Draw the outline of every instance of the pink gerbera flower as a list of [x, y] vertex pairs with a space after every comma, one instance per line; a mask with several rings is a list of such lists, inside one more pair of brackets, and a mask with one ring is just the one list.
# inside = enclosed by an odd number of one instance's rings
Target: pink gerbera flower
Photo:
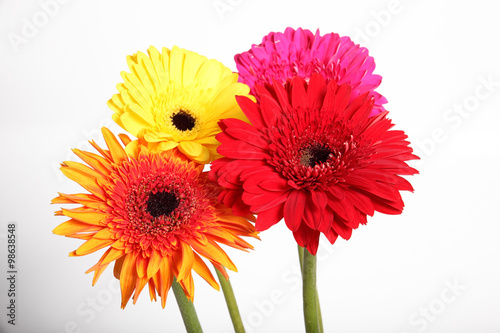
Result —
[[341, 38], [338, 34], [332, 33], [321, 36], [318, 29], [314, 35], [310, 30], [300, 28], [296, 30], [288, 27], [284, 33], [278, 32], [272, 32], [263, 38], [262, 43], [258, 45], [252, 45], [251, 49], [235, 56], [236, 65], [239, 72], [239, 81], [250, 86], [252, 94], [257, 96], [255, 85], [272, 84], [274, 79], [285, 85], [286, 79], [298, 76], [308, 81], [313, 74], [320, 73], [327, 81], [334, 80], [339, 84], [348, 84], [352, 87], [351, 101], [366, 92], [374, 99], [374, 108], [369, 116], [377, 115], [385, 110], [383, 106], [388, 101], [383, 96], [373, 90], [381, 84], [382, 76], [373, 74], [375, 67], [374, 58], [369, 56], [367, 49], [356, 44], [347, 36]]

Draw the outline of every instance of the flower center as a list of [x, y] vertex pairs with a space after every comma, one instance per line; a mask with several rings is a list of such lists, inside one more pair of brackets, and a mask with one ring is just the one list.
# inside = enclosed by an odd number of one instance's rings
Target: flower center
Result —
[[157, 192], [149, 195], [147, 202], [147, 211], [154, 217], [164, 216], [168, 216], [178, 207], [180, 202], [175, 193], [162, 191], [161, 192]]
[[329, 148], [318, 144], [314, 144], [309, 146], [302, 150], [300, 160], [301, 164], [307, 167], [313, 167], [320, 164], [325, 163], [329, 158], [332, 153]]
[[180, 110], [180, 111], [172, 115], [171, 117], [173, 125], [179, 130], [181, 131], [185, 131], [193, 129], [195, 125], [195, 118], [190, 115], [190, 114], [183, 110]]

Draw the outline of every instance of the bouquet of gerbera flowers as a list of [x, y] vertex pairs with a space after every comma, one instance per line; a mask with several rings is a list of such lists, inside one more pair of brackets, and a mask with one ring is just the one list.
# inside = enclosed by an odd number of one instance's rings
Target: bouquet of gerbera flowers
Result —
[[[212, 264], [222, 286], [236, 332], [245, 332], [225, 269], [237, 269], [219, 243], [245, 251], [253, 247], [241, 237], [258, 238], [258, 232], [266, 230], [283, 219], [298, 244], [303, 280], [304, 318], [307, 332], [323, 332], [316, 282], [316, 254], [321, 233], [333, 244], [339, 236], [348, 240], [354, 230], [376, 211], [388, 214], [401, 214], [403, 207], [400, 190], [414, 190], [402, 176], [418, 173], [405, 162], [415, 158], [403, 131], [390, 130], [393, 126], [384, 107], [386, 99], [375, 91], [381, 82], [381, 76], [373, 74], [375, 65], [367, 50], [348, 39], [332, 33], [323, 36], [308, 30], [287, 28], [284, 33], [271, 33], [248, 51], [235, 56], [239, 76], [217, 61], [176, 47], [159, 51], [151, 46], [147, 55], [140, 52], [127, 58], [130, 73], [122, 72], [123, 82], [117, 86], [118, 92], [108, 102], [114, 121], [135, 138], [120, 133], [119, 140], [106, 127], [102, 130], [107, 148], [92, 144], [98, 153], [73, 150], [86, 163], [64, 162], [61, 169], [66, 176], [80, 184], [88, 193], [58, 195], [52, 203], [78, 205], [55, 213], [71, 218], [54, 229], [54, 233], [86, 241], [70, 256], [82, 256], [107, 247], [97, 264], [86, 272], [94, 272], [94, 284], [110, 263], [114, 262], [114, 276], [120, 280], [123, 309], [132, 296], [134, 304], [146, 284], [152, 300], [159, 296], [164, 307], [169, 289], [173, 289], [188, 332], [202, 331], [192, 303], [194, 292], [192, 270], [218, 290], [219, 286], [206, 262]], [[212, 165], [209, 172], [203, 172], [204, 163]]]

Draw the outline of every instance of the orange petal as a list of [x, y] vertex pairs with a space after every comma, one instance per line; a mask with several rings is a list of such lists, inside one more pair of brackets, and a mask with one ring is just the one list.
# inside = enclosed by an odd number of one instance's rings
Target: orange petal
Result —
[[156, 301], [156, 290], [154, 281], [151, 279], [149, 279], [149, 284], [148, 282], [149, 288], [150, 297], [151, 301]]
[[192, 274], [189, 274], [186, 278], [179, 282], [181, 285], [187, 297], [192, 303], [194, 299], [194, 283], [193, 279]]
[[147, 278], [147, 269], [149, 261], [148, 258], [143, 257], [142, 255], [138, 255], [136, 265], [137, 270], [137, 274], [139, 278], [145, 278], [145, 276], [148, 280], [150, 278]]
[[81, 163], [77, 162], [69, 161], [65, 161], [64, 163], [67, 167], [78, 171], [84, 174], [91, 178], [101, 178], [102, 174], [95, 170]]
[[111, 170], [109, 163], [106, 159], [96, 154], [90, 152], [84, 151], [82, 151], [78, 149], [72, 149], [73, 152], [86, 163], [97, 171], [104, 175], [108, 175]]
[[237, 271], [237, 268], [220, 246], [212, 241], [207, 242], [207, 244], [203, 245], [195, 239], [190, 239], [189, 242], [192, 247], [197, 252], [203, 256], [211, 260], [219, 263], [231, 270]]
[[152, 250], [147, 270], [147, 276], [148, 280], [150, 278], [157, 273], [159, 268], [160, 268], [160, 264], [162, 260], [162, 257], [159, 251], [155, 250]]
[[126, 256], [123, 256], [121, 257], [115, 261], [115, 263], [113, 273], [116, 279], [119, 279], [120, 277], [121, 271], [123, 264], [124, 261]]
[[133, 293], [136, 285], [137, 276], [136, 271], [136, 266], [135, 262], [136, 262], [137, 252], [132, 252], [125, 256], [121, 270], [120, 277], [120, 283], [121, 289], [122, 301], [121, 305], [122, 309], [125, 307]]
[[174, 261], [174, 265], [176, 266], [178, 275], [176, 276], [179, 281], [183, 280], [191, 270], [193, 265], [194, 257], [193, 252], [190, 246], [184, 242], [181, 242], [181, 248], [175, 253], [179, 254], [172, 257]]
[[203, 260], [202, 260], [200, 256], [195, 253], [193, 253], [194, 255], [193, 270], [199, 275], [215, 289], [220, 290], [219, 284], [216, 281], [214, 277], [208, 267]]
[[160, 267], [161, 292], [160, 296], [161, 296], [162, 307], [164, 308], [166, 304], [167, 295], [169, 290], [170, 290], [174, 277], [171, 271], [169, 261], [167, 257], [165, 257], [162, 261]]
[[62, 211], [64, 215], [79, 221], [82, 222], [89, 224], [99, 226], [103, 226], [99, 223], [108, 216], [107, 215], [103, 213], [91, 210], [71, 209], [62, 209]]
[[94, 273], [94, 276], [92, 282], [92, 286], [94, 286], [98, 280], [99, 278], [102, 274], [109, 264], [109, 263], [99, 267]]
[[103, 189], [99, 186], [95, 178], [90, 176], [87, 174], [77, 170], [69, 167], [63, 164], [61, 168], [62, 173], [67, 177], [81, 185], [84, 188], [98, 197], [103, 200], [105, 199], [105, 193]]
[[124, 255], [124, 251], [122, 250], [118, 250], [112, 247], [107, 251], [109, 251], [107, 255], [103, 259], [102, 264], [108, 264], [113, 261], [117, 260], [123, 256]]
[[113, 240], [104, 240], [96, 239], [92, 238], [87, 241], [78, 248], [75, 252], [77, 256], [80, 256], [92, 253], [105, 247], [108, 246], [114, 242]]
[[112, 133], [110, 130], [103, 126], [102, 130], [101, 130], [104, 138], [113, 160], [115, 163], [119, 163], [123, 161], [128, 160], [128, 157], [123, 147]]
[[224, 268], [224, 266], [223, 266], [218, 263], [212, 262], [212, 263], [216, 268], [218, 271], [222, 273], [222, 274], [225, 278], [227, 281], [229, 278], [229, 277], [226, 270]]
[[94, 235], [94, 238], [106, 240], [111, 239], [113, 239], [114, 235], [115, 234], [111, 232], [110, 229], [106, 228], [105, 228], [101, 230]]
[[63, 223], [56, 227], [53, 231], [54, 234], [66, 236], [66, 235], [70, 235], [78, 233], [97, 231], [101, 230], [103, 228], [102, 226], [90, 225], [86, 223], [72, 219]]
[[124, 146], [128, 145], [132, 140], [125, 134], [121, 133], [122, 134], [118, 134], [118, 136], [122, 142]]
[[148, 279], [144, 277], [143, 278], [139, 278], [139, 276], [136, 281], [135, 291], [133, 299], [133, 303], [134, 305], [137, 301], [139, 295], [147, 283], [148, 281]]

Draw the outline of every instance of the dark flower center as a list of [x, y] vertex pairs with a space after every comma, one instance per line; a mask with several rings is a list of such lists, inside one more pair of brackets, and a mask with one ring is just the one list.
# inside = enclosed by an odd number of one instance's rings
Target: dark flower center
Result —
[[180, 110], [179, 112], [175, 114], [171, 117], [173, 125], [179, 130], [182, 131], [191, 130], [195, 125], [195, 118], [193, 117], [188, 113], [186, 111]]
[[305, 166], [310, 167], [321, 164], [325, 162], [329, 159], [331, 152], [329, 148], [318, 144], [314, 144], [309, 146], [302, 150], [301, 154], [300, 163]]
[[168, 216], [178, 207], [180, 202], [175, 193], [161, 191], [163, 192], [159, 192], [151, 194], [150, 195], [147, 201], [147, 211], [155, 218], [163, 215]]

